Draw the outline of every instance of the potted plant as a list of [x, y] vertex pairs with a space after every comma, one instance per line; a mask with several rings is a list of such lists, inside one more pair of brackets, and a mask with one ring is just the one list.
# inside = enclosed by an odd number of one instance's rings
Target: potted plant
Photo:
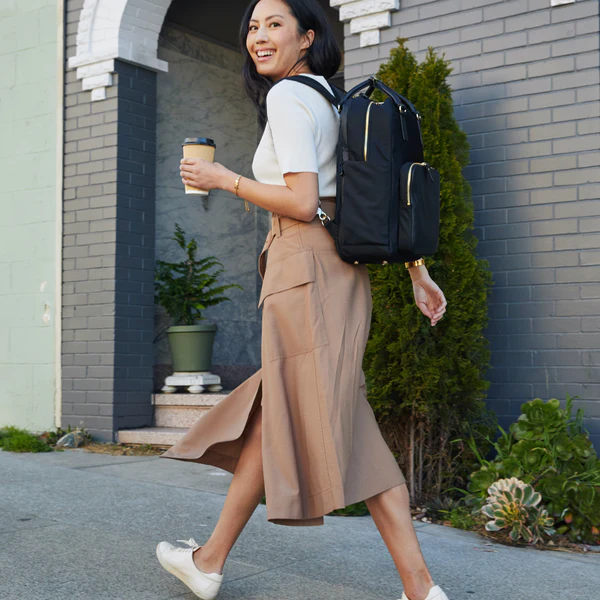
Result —
[[224, 266], [213, 256], [197, 259], [197, 242], [193, 239], [187, 243], [183, 229], [176, 223], [176, 231], [173, 239], [186, 254], [186, 259], [177, 263], [156, 260], [155, 279], [155, 301], [164, 308], [174, 323], [167, 331], [174, 372], [195, 372], [210, 371], [214, 338], [217, 328], [215, 323], [198, 323], [205, 320], [201, 313], [204, 309], [230, 299], [221, 295], [224, 290], [234, 287], [244, 289], [239, 284], [216, 285], [219, 276], [224, 270], [223, 268], [209, 274], [208, 270], [217, 265]]

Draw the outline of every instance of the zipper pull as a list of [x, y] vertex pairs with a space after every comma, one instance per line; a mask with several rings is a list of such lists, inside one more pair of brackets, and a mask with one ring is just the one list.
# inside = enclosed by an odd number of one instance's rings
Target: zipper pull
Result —
[[406, 110], [403, 105], [399, 105], [399, 109], [401, 126], [403, 140], [407, 140], [408, 139], [406, 126], [404, 115], [405, 110]]
[[427, 162], [423, 163], [425, 164], [427, 169], [427, 173], [432, 182], [434, 181], [433, 175], [431, 173], [431, 169], [434, 167], [430, 166]]

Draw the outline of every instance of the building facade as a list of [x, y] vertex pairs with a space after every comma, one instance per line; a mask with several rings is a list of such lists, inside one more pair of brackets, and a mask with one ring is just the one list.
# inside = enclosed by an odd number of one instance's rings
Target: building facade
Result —
[[62, 98], [63, 92], [62, 41], [64, 37], [64, 23], [61, 7], [53, 0], [39, 0], [25, 3], [5, 2], [0, 6], [0, 172], [2, 183], [0, 194], [0, 342], [0, 373], [3, 383], [0, 398], [0, 426], [11, 424], [42, 431], [60, 421], [60, 340], [61, 320], [60, 311], [62, 187]]
[[[115, 440], [119, 430], [153, 426], [153, 392], [160, 389], [170, 361], [163, 332], [167, 321], [153, 303], [154, 260], [176, 257], [171, 237], [178, 222], [225, 265], [224, 282], [243, 285], [228, 301], [206, 311], [205, 316], [219, 325], [213, 368], [229, 390], [257, 370], [260, 360], [260, 315], [255, 309], [261, 286], [255, 263], [270, 222], [266, 210], [245, 211], [239, 198], [219, 190], [193, 203], [182, 192], [178, 172], [183, 137], [208, 136], [217, 141], [217, 160], [247, 177], [259, 134], [253, 109], [241, 90], [237, 34], [246, 1], [234, 0], [223, 9], [213, 3], [184, 0], [67, 0], [65, 4], [31, 2], [28, 18], [16, 4], [0, 19], [1, 60], [8, 75], [3, 84], [1, 126], [7, 135], [0, 166], [9, 187], [0, 197], [6, 220], [0, 259], [2, 318], [0, 326], [0, 364], [8, 380], [8, 393], [0, 402], [0, 422], [38, 428], [83, 424], [100, 439]], [[455, 115], [469, 138], [471, 163], [464, 173], [473, 188], [479, 255], [489, 260], [494, 278], [486, 336], [491, 340], [492, 364], [488, 402], [505, 426], [518, 415], [522, 401], [577, 395], [596, 447], [600, 439], [600, 14], [597, 0], [404, 0], [322, 0], [345, 52], [343, 66], [335, 82], [347, 89], [376, 72], [402, 36], [421, 62], [429, 46], [450, 61]], [[37, 34], [13, 43], [2, 36], [5, 29], [23, 30], [34, 18]], [[27, 102], [35, 85], [45, 81], [49, 92]], [[17, 159], [29, 153], [40, 166], [32, 172]], [[33, 136], [32, 120], [45, 119]]]

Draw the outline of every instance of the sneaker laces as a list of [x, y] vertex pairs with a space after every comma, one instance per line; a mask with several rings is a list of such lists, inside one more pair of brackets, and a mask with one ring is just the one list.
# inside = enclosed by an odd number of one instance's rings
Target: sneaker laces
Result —
[[187, 553], [191, 553], [201, 546], [192, 538], [188, 540], [175, 540], [181, 542], [188, 545], [188, 548], [178, 547], [172, 547], [173, 550], [180, 552]]

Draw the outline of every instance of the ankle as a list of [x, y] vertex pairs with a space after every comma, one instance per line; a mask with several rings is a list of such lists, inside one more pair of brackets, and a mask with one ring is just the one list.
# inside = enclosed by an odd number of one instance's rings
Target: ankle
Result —
[[427, 577], [427, 578], [405, 582], [403, 582], [404, 592], [408, 599], [409, 600], [423, 600], [428, 596], [429, 592], [435, 585], [431, 577]]
[[225, 562], [225, 559], [221, 556], [213, 552], [210, 547], [202, 546], [193, 551], [193, 559], [195, 564], [202, 570], [213, 572], [221, 573]]

